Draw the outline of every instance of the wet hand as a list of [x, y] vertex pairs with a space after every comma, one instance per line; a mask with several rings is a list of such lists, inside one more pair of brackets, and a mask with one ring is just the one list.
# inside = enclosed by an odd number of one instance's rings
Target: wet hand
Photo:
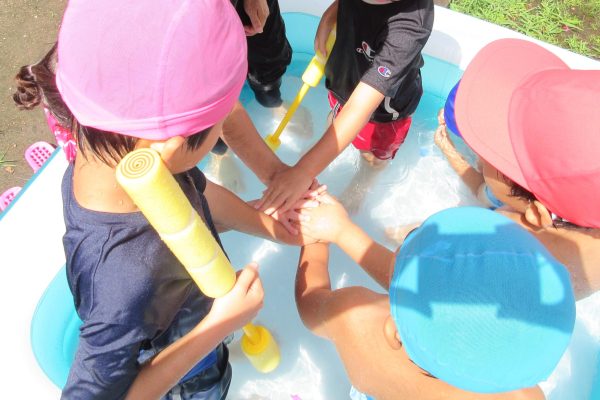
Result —
[[342, 233], [351, 222], [347, 213], [342, 204], [329, 194], [322, 194], [318, 199], [320, 203], [319, 207], [313, 208], [305, 208], [300, 211], [300, 231], [304, 234], [317, 239], [320, 241], [337, 243]]
[[439, 125], [434, 135], [434, 141], [437, 146], [445, 153], [449, 151], [455, 150], [454, 144], [452, 142], [448, 134], [447, 129], [445, 124], [443, 125]]
[[[293, 235], [298, 235], [299, 231], [297, 225], [300, 219], [300, 210], [304, 208], [311, 208], [318, 207], [319, 203], [316, 199], [304, 198], [297, 202], [291, 209], [285, 212], [276, 211], [271, 214], [271, 217], [283, 225], [288, 232]], [[307, 195], [311, 192], [307, 192], [306, 196]]]
[[276, 174], [270, 183], [268, 188], [263, 192], [263, 196], [257, 203], [255, 207], [271, 216], [276, 211], [284, 213], [293, 208], [296, 203], [306, 192], [309, 188], [313, 186], [314, 177], [307, 174], [301, 169], [297, 167], [293, 167]]

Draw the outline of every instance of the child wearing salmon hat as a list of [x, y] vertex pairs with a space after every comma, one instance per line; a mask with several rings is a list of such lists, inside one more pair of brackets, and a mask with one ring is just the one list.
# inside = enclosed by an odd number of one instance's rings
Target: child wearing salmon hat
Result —
[[503, 39], [491, 43], [480, 51], [466, 69], [457, 92], [455, 110], [458, 128], [464, 139], [482, 161], [484, 180], [496, 197], [507, 206], [496, 210], [514, 220], [533, 233], [570, 270], [576, 296], [582, 298], [600, 289], [600, 269], [596, 268], [600, 260], [600, 160], [597, 150], [600, 144], [600, 70], [573, 70], [553, 53], [532, 42], [515, 39]]
[[[597, 154], [600, 140], [600, 71], [573, 70], [551, 52], [532, 42], [516, 39], [503, 39], [491, 43], [482, 49], [467, 67], [458, 87], [454, 107], [456, 126], [464, 140], [479, 157], [484, 182], [491, 195], [504, 205], [495, 210], [520, 224], [534, 234], [570, 271], [576, 297], [583, 298], [600, 289], [600, 269], [596, 268], [600, 260], [600, 208], [597, 201], [600, 196], [600, 158]], [[406, 233], [407, 229], [394, 228], [394, 232]]]
[[263, 292], [256, 265], [251, 264], [242, 270], [232, 291], [214, 301], [202, 294], [190, 276], [116, 181], [115, 165], [125, 155], [136, 148], [151, 147], [158, 151], [194, 208], [206, 223], [215, 239], [220, 243], [216, 227], [238, 230], [293, 244], [302, 244], [302, 237], [290, 235], [281, 224], [251, 207], [230, 192], [208, 181], [195, 166], [213, 147], [222, 130], [223, 122], [235, 107], [247, 73], [246, 38], [237, 14], [228, 0], [152, 0], [141, 2], [71, 0], [64, 15], [59, 36], [56, 82], [65, 111], [69, 113], [78, 146], [76, 161], [67, 168], [62, 185], [66, 231], [64, 238], [68, 279], [78, 314], [83, 321], [76, 353], [62, 397], [70, 399], [107, 398], [225, 399], [232, 377], [225, 338], [253, 318], [262, 306]]

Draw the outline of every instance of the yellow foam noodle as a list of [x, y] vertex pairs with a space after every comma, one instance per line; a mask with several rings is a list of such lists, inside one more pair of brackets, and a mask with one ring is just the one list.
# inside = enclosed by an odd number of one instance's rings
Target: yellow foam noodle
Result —
[[208, 296], [217, 297], [226, 294], [235, 284], [235, 272], [211, 233], [193, 207], [156, 151], [149, 149], [139, 149], [127, 155], [117, 166], [117, 180], [159, 234], [164, 242], [183, 265], [202, 291]]
[[189, 268], [205, 264], [214, 258], [215, 249], [218, 245], [208, 238], [212, 235], [197, 213], [194, 212], [190, 214], [189, 225], [179, 232], [172, 234], [161, 234], [161, 238], [167, 245], [185, 267]]
[[195, 267], [188, 268], [189, 273], [204, 294], [210, 297], [215, 298], [220, 297], [228, 293], [235, 284], [236, 279], [236, 275], [229, 261], [220, 248], [217, 248], [214, 258], [206, 264]]
[[[139, 149], [125, 156], [116, 169], [117, 180], [148, 220], [168, 247], [183, 265], [203, 293], [211, 297], [221, 297], [230, 291], [236, 280], [236, 274], [229, 261], [205, 224], [194, 209], [174, 178], [162, 161], [158, 152], [150, 149]], [[245, 334], [242, 339], [242, 349], [256, 369], [262, 372], [269, 372], [276, 368], [280, 361], [279, 348], [268, 330], [263, 327], [249, 324], [244, 327]]]
[[140, 149], [130, 153], [120, 161], [116, 172], [117, 180], [155, 229], [162, 234], [171, 234], [179, 232], [189, 224], [192, 207], [189, 201], [171, 174], [162, 161], [158, 152], [150, 149]]
[[280, 364], [280, 353], [276, 342], [268, 330], [261, 326], [249, 324], [243, 327], [245, 333], [241, 340], [241, 346], [242, 350], [255, 368], [260, 372], [267, 373], [275, 369]]

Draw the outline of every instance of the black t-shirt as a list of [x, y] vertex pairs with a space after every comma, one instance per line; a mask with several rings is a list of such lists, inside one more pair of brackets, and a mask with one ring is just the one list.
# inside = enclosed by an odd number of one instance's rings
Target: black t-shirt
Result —
[[386, 96], [386, 97], [373, 114], [371, 120], [378, 122], [387, 122], [411, 115], [416, 109], [423, 92], [420, 69], [423, 65], [422, 50], [431, 34], [434, 13], [432, 0], [401, 0], [383, 5], [372, 5], [360, 0], [339, 0], [337, 20], [336, 41], [326, 67], [326, 86], [334, 95], [342, 105], [346, 103], [356, 86], [361, 81], [371, 86]]
[[[83, 320], [78, 347], [62, 397], [66, 399], [116, 399], [123, 398], [139, 371], [140, 363], [163, 349], [188, 332], [206, 316], [213, 301], [202, 294], [183, 266], [165, 245], [141, 212], [122, 214], [98, 212], [83, 208], [75, 200], [72, 189], [73, 165], [66, 170], [62, 185], [63, 203], [66, 232], [63, 240], [67, 262], [67, 277], [78, 315]], [[204, 194], [206, 179], [198, 169], [174, 176], [196, 211], [203, 216], [215, 239], [220, 244]], [[227, 351], [219, 351], [217, 363], [210, 369], [198, 375], [190, 385], [206, 388], [218, 383], [227, 368]]]

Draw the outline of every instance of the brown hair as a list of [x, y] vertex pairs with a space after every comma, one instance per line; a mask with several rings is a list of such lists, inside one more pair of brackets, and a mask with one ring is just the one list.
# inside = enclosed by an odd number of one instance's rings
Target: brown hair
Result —
[[[511, 196], [525, 200], [529, 202], [533, 201], [538, 200], [534, 194], [528, 190], [524, 188], [509, 178], [502, 174], [505, 181], [510, 185], [511, 189]], [[589, 229], [572, 223], [563, 219], [563, 218], [552, 213], [552, 223], [555, 228], [568, 228]]]
[[[115, 165], [128, 153], [133, 151], [137, 142], [137, 138], [101, 130], [79, 124], [74, 116], [61, 97], [55, 81], [55, 71], [57, 59], [57, 44], [55, 43], [48, 53], [38, 63], [21, 67], [15, 78], [17, 85], [16, 91], [13, 95], [13, 99], [20, 110], [28, 110], [32, 109], [41, 103], [52, 115], [61, 126], [73, 133], [79, 150], [84, 158], [88, 150], [108, 165]], [[189, 150], [195, 150], [203, 143], [211, 127], [187, 137], [187, 145]]]

